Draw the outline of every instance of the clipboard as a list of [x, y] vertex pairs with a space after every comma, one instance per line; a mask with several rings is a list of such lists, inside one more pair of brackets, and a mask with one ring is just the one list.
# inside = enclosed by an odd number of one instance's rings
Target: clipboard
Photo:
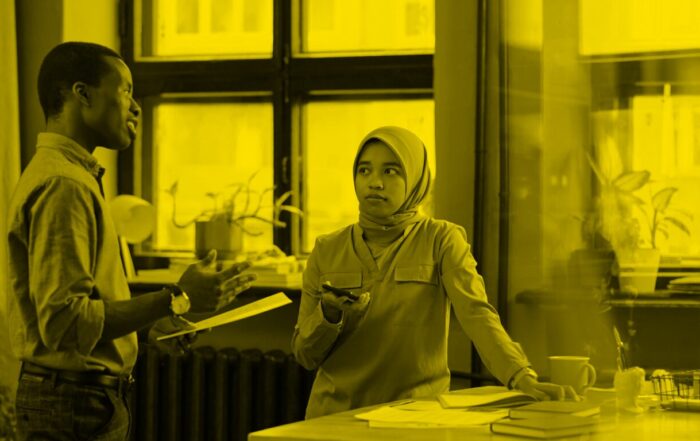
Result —
[[257, 315], [288, 304], [292, 302], [282, 291], [232, 310], [227, 311], [209, 318], [193, 323], [193, 327], [162, 336], [156, 337], [158, 341], [172, 338], [186, 334], [216, 327]]

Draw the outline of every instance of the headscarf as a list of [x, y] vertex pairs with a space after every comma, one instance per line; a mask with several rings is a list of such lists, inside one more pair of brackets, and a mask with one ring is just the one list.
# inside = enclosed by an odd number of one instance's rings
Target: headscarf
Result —
[[390, 148], [400, 161], [406, 175], [406, 198], [397, 211], [389, 217], [381, 218], [363, 212], [360, 205], [359, 225], [365, 231], [369, 230], [375, 232], [378, 237], [394, 238], [399, 231], [403, 231], [406, 227], [423, 219], [425, 215], [418, 213], [418, 208], [428, 194], [430, 187], [431, 176], [427, 158], [427, 153], [424, 143], [415, 134], [404, 128], [393, 126], [384, 126], [376, 129], [367, 134], [360, 144], [355, 159], [353, 167], [353, 180], [355, 178], [360, 157], [367, 144], [376, 140], [380, 141]]

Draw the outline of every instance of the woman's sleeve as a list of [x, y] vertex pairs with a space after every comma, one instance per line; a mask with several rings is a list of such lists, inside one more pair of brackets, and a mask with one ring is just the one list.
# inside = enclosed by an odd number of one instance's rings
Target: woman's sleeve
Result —
[[319, 286], [320, 271], [318, 267], [319, 251], [319, 241], [317, 240], [314, 248], [308, 260], [303, 276], [303, 284], [299, 312], [292, 339], [292, 351], [297, 361], [305, 368], [311, 370], [316, 369], [323, 361], [334, 344], [342, 329], [343, 319], [338, 323], [331, 323], [326, 320], [323, 314], [320, 301]]
[[440, 262], [440, 270], [443, 286], [455, 310], [455, 314], [463, 329], [474, 344], [490, 372], [506, 386], [517, 372], [530, 365], [520, 345], [512, 340], [503, 327], [497, 312], [488, 302], [483, 279], [476, 270], [476, 262], [471, 253], [464, 229], [453, 224], [442, 240]]

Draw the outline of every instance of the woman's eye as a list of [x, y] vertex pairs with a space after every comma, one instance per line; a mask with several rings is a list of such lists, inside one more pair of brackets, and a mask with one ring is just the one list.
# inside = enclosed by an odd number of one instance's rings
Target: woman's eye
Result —
[[362, 167], [358, 168], [358, 173], [364, 175], [368, 174], [369, 173], [369, 169], [366, 167]]
[[385, 173], [389, 175], [400, 175], [400, 174], [399, 170], [392, 168], [390, 168], [385, 170]]

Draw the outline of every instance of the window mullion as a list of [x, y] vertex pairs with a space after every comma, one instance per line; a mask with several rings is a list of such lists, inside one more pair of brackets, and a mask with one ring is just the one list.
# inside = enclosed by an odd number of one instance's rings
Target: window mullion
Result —
[[[292, 129], [292, 104], [289, 98], [290, 80], [289, 64], [290, 58], [292, 18], [290, 1], [285, 0], [274, 0], [273, 53], [273, 64], [277, 73], [274, 80], [273, 100], [274, 116], [274, 179], [275, 189], [274, 194], [275, 200], [288, 191], [292, 189], [291, 175], [292, 157], [291, 145]], [[288, 254], [292, 254], [292, 236], [291, 217], [289, 213], [282, 212], [279, 219], [287, 224], [287, 228], [274, 228], [273, 233], [273, 241], [281, 250]]]

